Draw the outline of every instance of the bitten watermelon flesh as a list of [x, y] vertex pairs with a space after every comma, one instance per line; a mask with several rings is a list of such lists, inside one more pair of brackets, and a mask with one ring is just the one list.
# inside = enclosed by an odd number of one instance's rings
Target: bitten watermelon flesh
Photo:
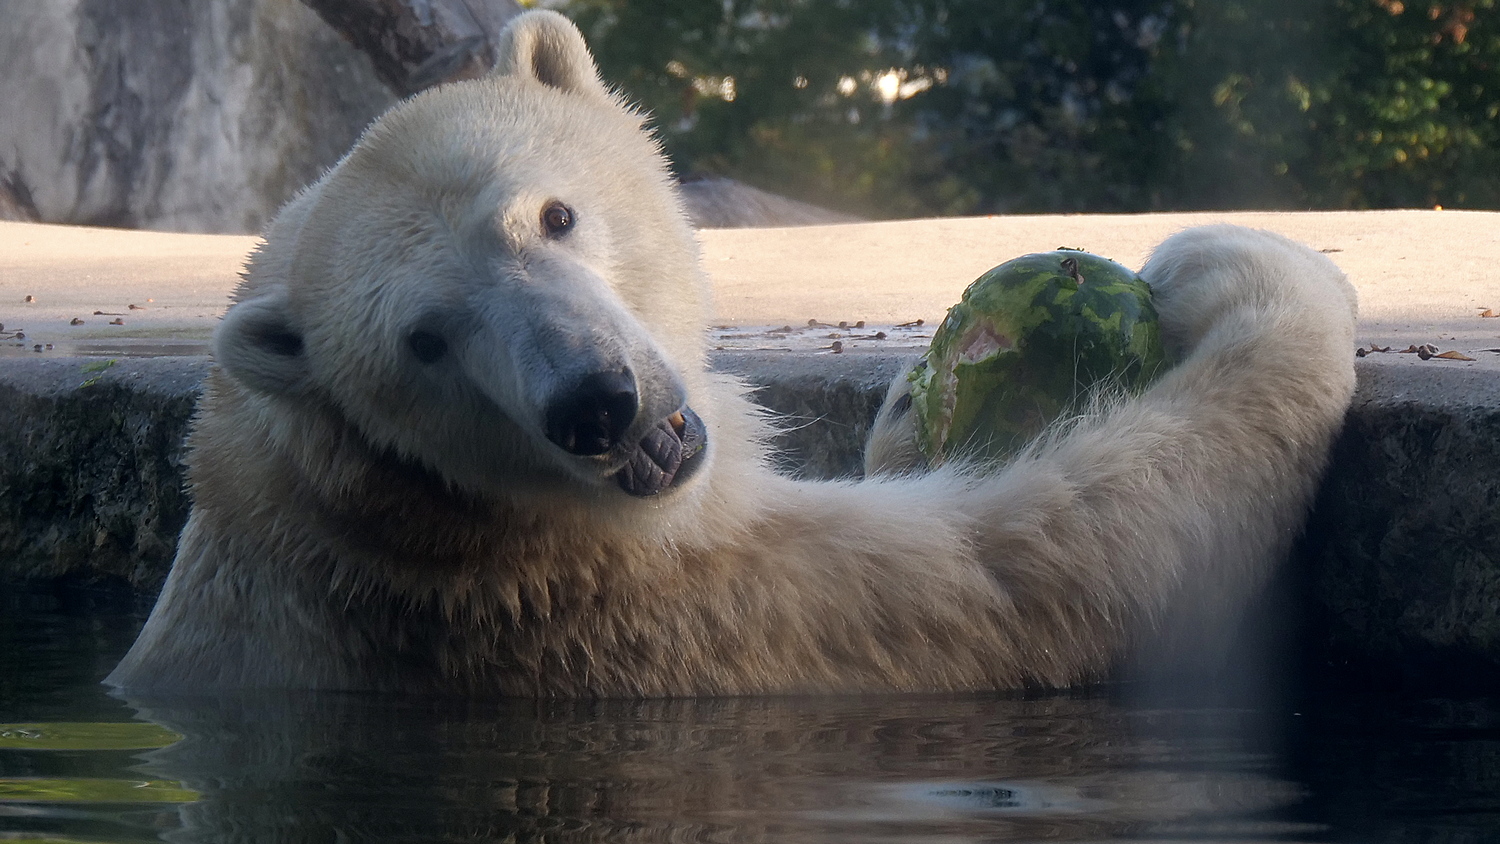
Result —
[[928, 353], [909, 375], [920, 447], [932, 466], [954, 457], [1004, 460], [1105, 382], [1132, 392], [1145, 388], [1166, 366], [1151, 290], [1142, 278], [1122, 265], [1084, 251], [1060, 250], [1019, 257], [993, 268], [970, 285], [935, 333]]

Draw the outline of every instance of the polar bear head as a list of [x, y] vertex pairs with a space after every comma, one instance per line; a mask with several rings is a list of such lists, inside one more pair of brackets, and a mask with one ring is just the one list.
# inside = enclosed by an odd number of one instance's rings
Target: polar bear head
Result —
[[698, 267], [696, 243], [658, 146], [635, 111], [604, 86], [577, 28], [555, 12], [533, 12], [517, 17], [504, 36], [497, 70], [487, 78], [442, 86], [399, 104], [377, 121], [339, 164], [282, 210], [254, 256], [234, 304], [214, 336], [219, 367], [282, 429], [295, 428], [298, 413], [334, 414], [378, 452], [420, 465], [460, 489], [508, 494], [561, 489], [621, 500], [677, 493], [709, 459], [708, 424], [691, 404], [702, 376], [708, 290]]

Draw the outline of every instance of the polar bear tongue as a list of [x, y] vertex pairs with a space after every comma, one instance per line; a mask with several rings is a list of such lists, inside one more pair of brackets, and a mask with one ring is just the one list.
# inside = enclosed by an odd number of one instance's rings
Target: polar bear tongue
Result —
[[681, 473], [685, 463], [689, 463], [703, 451], [706, 437], [703, 423], [691, 409], [685, 409], [661, 421], [645, 435], [627, 463], [616, 475], [620, 487], [628, 494], [639, 497], [656, 495], [669, 488]]

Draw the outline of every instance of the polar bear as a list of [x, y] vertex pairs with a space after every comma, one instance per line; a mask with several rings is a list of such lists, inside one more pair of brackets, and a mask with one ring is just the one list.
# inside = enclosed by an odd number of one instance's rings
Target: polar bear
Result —
[[[704, 367], [709, 294], [690, 226], [644, 118], [603, 85], [580, 33], [559, 14], [535, 10], [513, 21], [494, 75], [421, 93], [382, 116], [338, 165], [289, 204], [269, 228], [214, 339], [215, 362], [188, 445], [193, 506], [170, 576], [138, 640], [107, 681], [120, 688], [161, 691], [283, 687], [477, 695], [647, 696], [1059, 687], [1098, 679], [1155, 636], [1180, 605], [1228, 618], [1259, 587], [1298, 531], [1352, 394], [1353, 291], [1330, 260], [1273, 234], [1224, 226], [1185, 231], [1160, 245], [1146, 267], [1176, 367], [1142, 395], [1102, 407], [997, 471], [952, 468], [852, 482], [797, 482], [769, 469], [766, 420], [738, 382]], [[882, 430], [901, 425], [892, 408]]]

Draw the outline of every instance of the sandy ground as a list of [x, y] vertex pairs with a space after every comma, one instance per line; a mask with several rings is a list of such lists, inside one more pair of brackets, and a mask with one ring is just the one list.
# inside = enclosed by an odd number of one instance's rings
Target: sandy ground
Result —
[[[57, 353], [131, 354], [178, 350], [200, 354], [219, 316], [224, 312], [245, 260], [258, 237], [168, 233], [0, 222], [0, 341], [27, 351], [51, 343]], [[17, 330], [26, 337], [14, 340]]]
[[[1138, 269], [1156, 243], [1183, 227], [1227, 221], [1280, 232], [1325, 252], [1348, 273], [1361, 294], [1361, 342], [1397, 347], [1428, 343], [1473, 355], [1479, 368], [1499, 365], [1500, 319], [1479, 316], [1486, 308], [1500, 314], [1500, 213], [1443, 211], [1354, 212], [1029, 216], [913, 220], [782, 229], [703, 230], [700, 234], [704, 264], [714, 283], [716, 302], [712, 343], [727, 348], [779, 348], [829, 352], [836, 339], [844, 351], [918, 347], [969, 282], [989, 268], [1017, 255], [1065, 246], [1087, 249]], [[0, 223], [0, 337], [8, 352], [134, 354], [201, 352], [217, 316], [221, 314], [254, 238]]]

